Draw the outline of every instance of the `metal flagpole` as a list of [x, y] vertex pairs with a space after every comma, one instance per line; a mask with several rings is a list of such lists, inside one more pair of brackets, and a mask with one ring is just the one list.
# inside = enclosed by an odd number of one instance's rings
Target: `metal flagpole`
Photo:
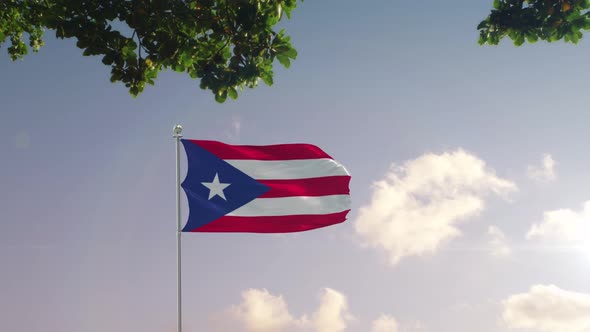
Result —
[[183, 129], [181, 125], [176, 125], [173, 130], [176, 146], [176, 189], [177, 229], [177, 314], [178, 332], [182, 332], [182, 309], [181, 286], [181, 208], [180, 197], [181, 193], [180, 176], [180, 142], [182, 130]]

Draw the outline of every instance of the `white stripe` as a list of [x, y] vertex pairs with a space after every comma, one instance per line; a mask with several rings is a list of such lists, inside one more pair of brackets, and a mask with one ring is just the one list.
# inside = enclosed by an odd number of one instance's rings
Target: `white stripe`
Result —
[[274, 161], [246, 160], [224, 160], [251, 177], [258, 180], [277, 179], [290, 179], [311, 178], [328, 176], [349, 175], [345, 168], [337, 162], [332, 159], [325, 158], [321, 159], [289, 160]]
[[319, 214], [327, 214], [341, 212], [350, 209], [350, 195], [329, 195], [331, 196], [308, 197], [304, 196], [276, 198], [261, 198], [255, 199], [249, 203], [233, 211], [227, 215], [234, 216], [242, 216], [246, 217], [263, 216], [302, 215]]

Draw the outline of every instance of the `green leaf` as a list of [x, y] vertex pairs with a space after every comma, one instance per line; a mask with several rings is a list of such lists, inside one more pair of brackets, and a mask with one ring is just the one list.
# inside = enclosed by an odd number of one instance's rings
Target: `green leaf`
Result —
[[290, 60], [287, 56], [283, 55], [277, 55], [276, 57], [281, 65], [282, 65], [286, 68], [289, 68], [291, 64], [290, 61]]
[[[192, 65], [193, 61], [191, 54], [187, 53], [181, 53], [180, 60], [182, 66], [185, 67], [189, 67]], [[184, 71], [184, 68], [183, 69]]]
[[481, 45], [485, 44], [486, 40], [485, 39], [481, 34], [478, 39], [478, 44]]
[[488, 22], [489, 21], [485, 20], [481, 22], [480, 22], [477, 27], [478, 30], [486, 29], [488, 26]]
[[231, 52], [230, 47], [225, 47], [224, 46], [222, 55], [225, 60], [226, 60], [230, 59], [231, 55]]
[[571, 39], [572, 43], [577, 44], [579, 41], [580, 37], [577, 33], [576, 31], [575, 31], [571, 33]]
[[228, 90], [228, 94], [230, 98], [234, 100], [237, 99], [238, 95], [238, 94], [235, 88], [234, 87], [230, 87]]
[[297, 55], [297, 51], [293, 48], [288, 48], [283, 54], [288, 57], [292, 59], [296, 59], [298, 54]]
[[215, 100], [219, 103], [224, 103], [226, 101], [227, 97], [227, 91], [225, 90], [223, 91], [219, 91], [219, 92], [215, 94]]
[[272, 86], [274, 82], [273, 83], [273, 79], [272, 74], [268, 73], [262, 73], [261, 76], [260, 76], [264, 83], [269, 86]]
[[523, 33], [519, 33], [514, 40], [514, 44], [517, 46], [521, 46], [525, 42], [525, 38]]
[[114, 61], [112, 54], [106, 54], [103, 58], [102, 60], [103, 64], [107, 65], [111, 65]]
[[173, 66], [173, 70], [177, 72], [183, 72], [185, 68], [182, 64], [178, 64], [178, 63]]
[[533, 32], [531, 32], [526, 34], [526, 40], [530, 43], [536, 43], [538, 40], [538, 36]]

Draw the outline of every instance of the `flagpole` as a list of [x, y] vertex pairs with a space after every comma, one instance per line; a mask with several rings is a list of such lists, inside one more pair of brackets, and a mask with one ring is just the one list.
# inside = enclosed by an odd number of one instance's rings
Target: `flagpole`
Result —
[[176, 194], [177, 226], [177, 316], [178, 332], [182, 332], [182, 316], [181, 277], [181, 208], [180, 197], [181, 193], [180, 176], [180, 142], [182, 130], [183, 129], [181, 125], [176, 125], [173, 129], [176, 147]]

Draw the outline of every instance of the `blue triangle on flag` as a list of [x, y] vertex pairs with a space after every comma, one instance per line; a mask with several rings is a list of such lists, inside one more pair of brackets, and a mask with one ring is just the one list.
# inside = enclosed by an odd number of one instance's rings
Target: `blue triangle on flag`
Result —
[[[259, 182], [210, 152], [188, 140], [182, 140], [187, 155], [188, 169], [186, 177], [181, 185], [187, 196], [190, 211], [188, 221], [182, 231], [189, 232], [217, 219], [248, 203], [268, 191], [269, 187]], [[224, 200], [219, 194], [210, 197], [211, 190], [202, 183], [213, 183], [216, 174], [220, 183], [229, 185], [223, 189]]]

